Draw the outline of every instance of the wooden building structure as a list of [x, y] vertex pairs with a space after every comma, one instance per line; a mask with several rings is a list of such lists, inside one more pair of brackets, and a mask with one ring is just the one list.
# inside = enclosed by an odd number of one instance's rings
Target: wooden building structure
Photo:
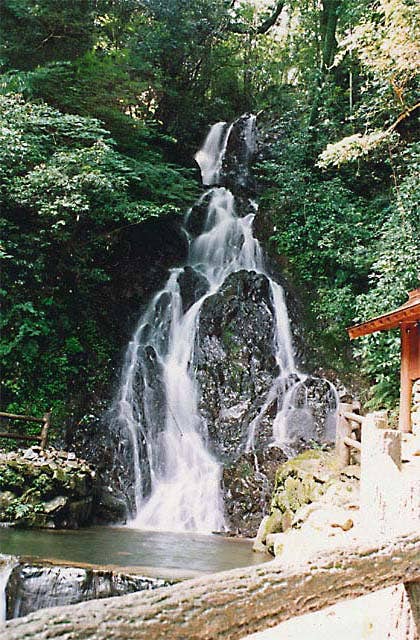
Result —
[[409, 293], [409, 298], [407, 302], [397, 309], [347, 329], [350, 339], [356, 338], [379, 331], [400, 328], [401, 334], [401, 372], [400, 401], [399, 429], [404, 432], [411, 432], [411, 403], [413, 382], [420, 378], [420, 287]]

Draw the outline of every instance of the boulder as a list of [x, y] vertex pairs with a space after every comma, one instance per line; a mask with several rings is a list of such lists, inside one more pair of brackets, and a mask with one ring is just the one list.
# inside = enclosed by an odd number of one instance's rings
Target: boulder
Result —
[[227, 187], [236, 194], [242, 190], [248, 192], [255, 192], [255, 182], [252, 173], [251, 166], [257, 149], [256, 140], [256, 129], [255, 118], [248, 114], [244, 114], [234, 122], [230, 133], [224, 158], [220, 178], [220, 184]]
[[182, 298], [183, 313], [186, 313], [187, 310], [204, 295], [208, 289], [209, 285], [207, 280], [205, 277], [190, 266], [186, 266], [181, 272], [177, 280], [179, 285]]
[[260, 551], [265, 545], [267, 550], [275, 555], [288, 554], [295, 558], [297, 552], [292, 545], [324, 545], [324, 539], [339, 537], [352, 530], [355, 525], [359, 523], [359, 470], [355, 465], [339, 470], [334, 454], [318, 450], [309, 450], [280, 465], [276, 473], [274, 490], [272, 496], [269, 516], [264, 519], [260, 526], [257, 546]]
[[232, 463], [225, 466], [222, 477], [224, 500], [226, 514], [231, 534], [249, 537], [255, 536], [258, 530], [262, 515], [267, 514], [270, 508], [270, 500], [274, 485], [275, 472], [280, 462], [285, 461], [285, 455], [279, 448], [271, 447], [264, 451], [260, 450], [255, 452], [242, 454]]
[[84, 568], [34, 565], [19, 562], [13, 569], [9, 578], [6, 589], [7, 619], [17, 618], [46, 607], [54, 607], [83, 602], [93, 599], [97, 599], [123, 595], [129, 593], [166, 586], [168, 583], [160, 579], [156, 579], [140, 576], [133, 576], [109, 571], [85, 569]]

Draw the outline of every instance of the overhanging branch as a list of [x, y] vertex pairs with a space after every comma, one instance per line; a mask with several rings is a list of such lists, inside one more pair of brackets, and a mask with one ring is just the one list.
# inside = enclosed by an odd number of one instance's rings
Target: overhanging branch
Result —
[[257, 34], [259, 35], [267, 33], [276, 23], [281, 14], [286, 3], [285, 0], [279, 0], [270, 16], [265, 19], [260, 25], [256, 27], [247, 25], [242, 23], [231, 23], [227, 26], [227, 30], [231, 32], [244, 35], [249, 34]]

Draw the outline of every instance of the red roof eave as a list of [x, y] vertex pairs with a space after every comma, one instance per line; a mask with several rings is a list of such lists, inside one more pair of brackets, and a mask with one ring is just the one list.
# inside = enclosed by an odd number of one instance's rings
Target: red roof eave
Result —
[[353, 326], [347, 329], [350, 339], [356, 338], [383, 330], [387, 330], [399, 327], [403, 324], [420, 321], [420, 288], [410, 292], [408, 302], [401, 307], [393, 311], [374, 318], [370, 320]]

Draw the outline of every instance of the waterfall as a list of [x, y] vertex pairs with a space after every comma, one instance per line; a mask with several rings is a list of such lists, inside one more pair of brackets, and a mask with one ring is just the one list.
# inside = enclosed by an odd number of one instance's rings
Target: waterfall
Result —
[[[131, 527], [150, 529], [209, 532], [223, 530], [225, 525], [221, 492], [221, 464], [211, 452], [208, 434], [198, 409], [199, 390], [193, 366], [194, 352], [201, 307], [206, 299], [217, 292], [231, 274], [243, 270], [261, 273], [269, 280], [275, 324], [274, 351], [278, 374], [257, 417], [250, 423], [246, 447], [252, 450], [259, 423], [274, 398], [278, 408], [273, 428], [273, 444], [288, 444], [288, 416], [294, 409], [294, 392], [304, 383], [305, 377], [295, 367], [291, 330], [283, 290], [266, 272], [260, 243], [254, 238], [252, 226], [257, 207], [248, 199], [245, 213], [236, 210], [238, 200], [223, 184], [223, 163], [232, 128], [225, 123], [217, 123], [211, 129], [201, 149], [195, 156], [201, 170], [203, 184], [210, 188], [199, 200], [200, 207], [207, 206], [204, 224], [200, 234], [194, 237], [186, 231], [189, 241], [188, 268], [200, 284], [200, 296], [187, 308], [181, 286], [184, 268], [173, 269], [164, 288], [154, 297], [139, 323], [127, 350], [119, 392], [115, 405], [117, 423], [130, 439], [133, 459], [135, 506]], [[255, 147], [254, 116], [247, 119], [244, 129], [244, 154], [248, 160]]]
[[16, 561], [14, 558], [7, 556], [0, 556], [0, 620], [0, 624], [6, 621], [7, 612], [7, 608], [6, 593], [8, 583], [11, 573], [13, 569], [16, 565]]
[[195, 159], [200, 168], [202, 179], [203, 186], [209, 186], [218, 184], [224, 156], [229, 136], [231, 131], [232, 125], [228, 126], [226, 122], [219, 122], [212, 126], [201, 149], [195, 154]]

